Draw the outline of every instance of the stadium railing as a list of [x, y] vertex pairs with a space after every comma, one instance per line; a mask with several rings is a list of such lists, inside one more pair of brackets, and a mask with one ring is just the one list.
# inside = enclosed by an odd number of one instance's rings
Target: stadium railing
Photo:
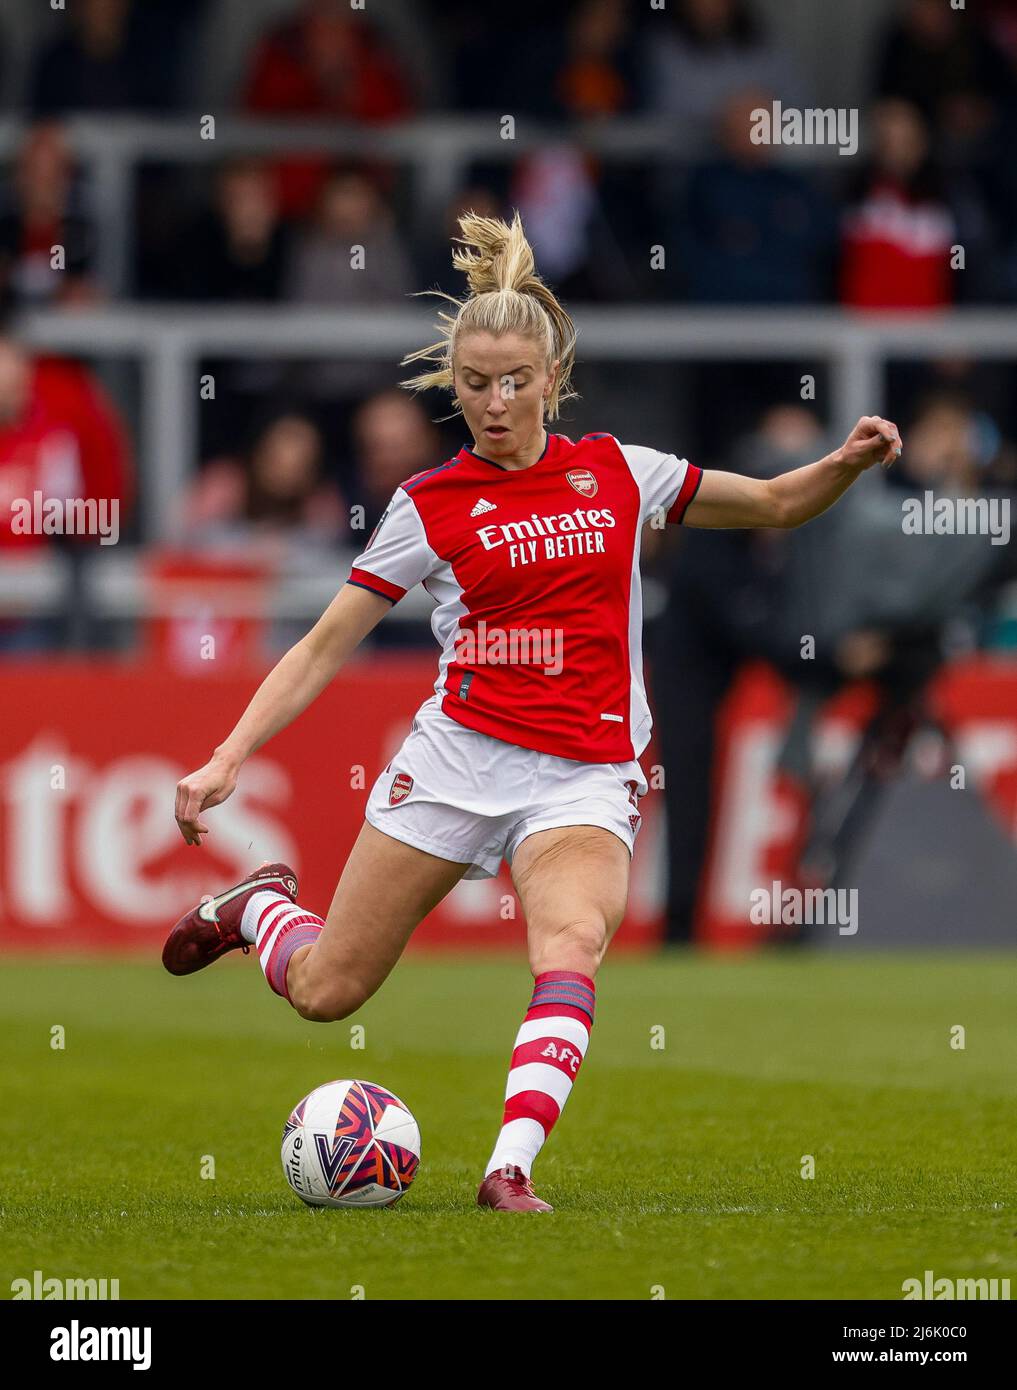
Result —
[[[545, 150], [559, 142], [591, 152], [610, 164], [651, 161], [657, 165], [690, 161], [703, 151], [702, 136], [688, 127], [656, 116], [550, 124], [522, 117], [512, 126], [510, 139], [498, 113], [471, 115], [431, 115], [384, 127], [335, 122], [260, 120], [197, 111], [184, 118], [148, 118], [114, 115], [69, 117], [64, 123], [69, 144], [85, 174], [90, 209], [97, 222], [97, 275], [110, 295], [120, 296], [128, 282], [133, 226], [132, 207], [136, 173], [143, 164], [203, 165], [240, 155], [319, 154], [385, 160], [410, 170], [411, 231], [422, 234], [437, 225], [458, 190], [464, 186], [473, 159], [508, 164], [531, 149]], [[774, 146], [774, 160], [786, 165], [837, 164], [837, 151], [832, 145]], [[28, 128], [24, 120], [11, 116], [0, 118], [0, 160], [11, 160]]]
[[[366, 358], [396, 364], [409, 347], [425, 341], [433, 323], [427, 309], [317, 311], [290, 307], [255, 309], [136, 306], [74, 312], [37, 311], [23, 317], [18, 332], [35, 348], [89, 358], [134, 360], [141, 369], [141, 411], [137, 443], [141, 507], [139, 532], [142, 543], [166, 542], [175, 504], [198, 465], [199, 364], [204, 357], [247, 359]], [[861, 414], [884, 411], [886, 367], [894, 359], [926, 360], [949, 355], [1017, 360], [1017, 321], [1010, 310], [960, 310], [945, 314], [855, 315], [837, 309], [773, 310], [595, 307], [572, 306], [580, 334], [580, 355], [588, 361], [660, 362], [805, 360], [829, 367], [831, 399], [829, 425], [844, 434]], [[104, 552], [62, 571], [58, 555], [32, 562], [0, 565], [0, 614], [61, 612], [69, 585], [81, 586], [81, 599], [96, 616], [122, 617], [148, 610], [132, 554]], [[327, 575], [280, 580], [271, 602], [276, 618], [315, 616], [334, 593], [336, 569], [330, 565]], [[419, 619], [431, 610], [425, 594], [397, 606], [398, 618]]]
[[[142, 378], [142, 413], [138, 451], [142, 473], [142, 538], [163, 539], [173, 505], [195, 467], [200, 402], [198, 366], [202, 358], [376, 360], [396, 364], [408, 349], [428, 339], [434, 314], [427, 309], [312, 310], [287, 306], [259, 309], [146, 306], [69, 312], [37, 311], [23, 317], [18, 330], [32, 347], [91, 358], [128, 358], [139, 362]], [[580, 357], [590, 361], [656, 362], [805, 360], [830, 367], [830, 426], [836, 432], [846, 432], [861, 414], [882, 412], [885, 404], [885, 366], [892, 359], [924, 360], [959, 354], [982, 359], [1017, 358], [1017, 320], [1011, 310], [960, 310], [934, 317], [927, 314], [857, 315], [834, 309], [774, 310], [683, 309], [672, 306], [592, 307], [571, 306], [580, 333]]]

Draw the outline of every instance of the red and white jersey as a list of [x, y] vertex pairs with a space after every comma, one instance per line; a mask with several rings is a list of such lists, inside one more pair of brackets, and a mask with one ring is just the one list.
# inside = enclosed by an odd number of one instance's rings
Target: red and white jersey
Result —
[[650, 738], [651, 718], [643, 684], [639, 560], [641, 526], [656, 513], [679, 523], [699, 486], [702, 470], [684, 460], [646, 447], [621, 445], [611, 434], [590, 434], [577, 442], [549, 433], [543, 455], [525, 470], [509, 470], [463, 447], [453, 459], [409, 478], [396, 491], [363, 552], [354, 561], [349, 581], [396, 602], [419, 581], [436, 602], [431, 627], [442, 649], [435, 689], [443, 712], [465, 726], [504, 741], [564, 758], [600, 763], [636, 758]]

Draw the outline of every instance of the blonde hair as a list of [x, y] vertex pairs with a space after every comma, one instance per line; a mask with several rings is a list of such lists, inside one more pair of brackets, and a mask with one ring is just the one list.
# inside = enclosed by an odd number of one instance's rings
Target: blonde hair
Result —
[[461, 236], [452, 239], [471, 249], [452, 251], [453, 268], [466, 273], [469, 293], [462, 301], [437, 289], [421, 293], [437, 295], [455, 306], [456, 313], [440, 312], [440, 341], [404, 356], [401, 365], [425, 359], [438, 365], [398, 385], [408, 390], [418, 391], [434, 387], [451, 391], [456, 412], [462, 411], [454, 386], [454, 357], [459, 341], [469, 332], [487, 332], [497, 337], [514, 332], [535, 340], [542, 349], [547, 370], [557, 358], [560, 366], [544, 407], [547, 419], [557, 419], [561, 403], [579, 396], [570, 385], [575, 356], [576, 332], [574, 322], [536, 271], [533, 251], [525, 235], [518, 209], [510, 226], [502, 220], [480, 216], [471, 210], [458, 217]]

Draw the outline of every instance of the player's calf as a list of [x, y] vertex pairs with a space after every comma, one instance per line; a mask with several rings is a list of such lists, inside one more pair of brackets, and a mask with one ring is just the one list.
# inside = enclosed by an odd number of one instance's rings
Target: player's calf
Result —
[[363, 1005], [373, 991], [348, 976], [323, 980], [317, 978], [318, 972], [306, 956], [294, 960], [289, 967], [288, 998], [298, 1014], [308, 1021], [333, 1022], [349, 1017]]
[[538, 923], [531, 923], [529, 933], [529, 960], [531, 971], [535, 979], [550, 971], [568, 971], [591, 978], [595, 976], [606, 952], [608, 941], [608, 926], [603, 914], [594, 912], [550, 928], [540, 929]]

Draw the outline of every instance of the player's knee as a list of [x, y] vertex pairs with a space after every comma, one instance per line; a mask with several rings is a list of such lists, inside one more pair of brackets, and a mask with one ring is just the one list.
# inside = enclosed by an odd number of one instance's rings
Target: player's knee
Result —
[[369, 992], [358, 986], [355, 981], [338, 981], [299, 981], [291, 991], [291, 1001], [298, 1014], [308, 1021], [323, 1022], [339, 1021], [353, 1014], [365, 1002]]
[[607, 939], [606, 921], [602, 915], [594, 913], [565, 921], [551, 931], [542, 933], [531, 949], [531, 968], [535, 976], [548, 970], [561, 969], [574, 971], [592, 976], [599, 967], [606, 949]]

